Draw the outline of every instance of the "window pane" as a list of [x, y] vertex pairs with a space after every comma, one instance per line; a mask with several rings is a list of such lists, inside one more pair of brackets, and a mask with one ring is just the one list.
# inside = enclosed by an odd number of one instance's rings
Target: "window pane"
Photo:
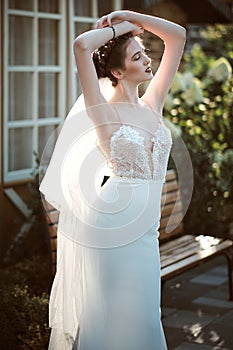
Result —
[[74, 12], [75, 16], [85, 16], [90, 17], [92, 16], [91, 5], [91, 0], [82, 1], [78, 0], [80, 1], [75, 0], [74, 3]]
[[32, 73], [15, 72], [13, 73], [9, 73], [9, 97], [8, 101], [9, 105], [9, 120], [17, 120], [32, 119], [32, 112], [33, 90], [33, 83], [32, 79], [33, 77]]
[[13, 129], [9, 130], [9, 163], [8, 165], [9, 171], [18, 170], [32, 167], [33, 150], [32, 147], [32, 128], [16, 128], [18, 129]]
[[32, 40], [33, 32], [33, 19], [21, 16], [9, 16], [9, 65], [33, 65], [33, 44]]
[[98, 17], [100, 17], [112, 11], [113, 10], [112, 1], [100, 0], [98, 2]]
[[57, 117], [58, 111], [58, 74], [56, 73], [40, 73], [39, 76], [39, 118], [46, 118]]
[[35, 1], [31, 0], [9, 0], [9, 8], [14, 9], [22, 10], [26, 10], [33, 11], [33, 2]]
[[39, 0], [39, 11], [41, 12], [58, 13], [59, 11], [59, 0]]
[[75, 25], [75, 37], [79, 35], [79, 34], [84, 32], [93, 28], [93, 24], [91, 23], [84, 23], [76, 22]]
[[58, 135], [58, 130], [56, 126], [50, 125], [49, 126], [45, 126], [39, 127], [39, 153], [38, 155], [40, 159], [43, 153], [43, 162], [45, 161], [49, 161], [53, 150], [55, 145], [56, 140]]
[[39, 65], [57, 65], [58, 63], [58, 21], [55, 20], [41, 19], [39, 21]]

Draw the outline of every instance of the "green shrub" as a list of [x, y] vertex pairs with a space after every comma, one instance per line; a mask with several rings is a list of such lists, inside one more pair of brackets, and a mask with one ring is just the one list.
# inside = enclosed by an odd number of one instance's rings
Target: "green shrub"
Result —
[[21, 350], [29, 350], [27, 349], [40, 350], [47, 349], [49, 334], [49, 329], [47, 324], [48, 314], [48, 293], [50, 282], [50, 278], [47, 273], [47, 263], [43, 257], [36, 257], [31, 260], [25, 260], [13, 266], [0, 270], [0, 308], [1, 312], [0, 325], [0, 342], [2, 350], [10, 350], [14, 349]]
[[[215, 44], [218, 48], [218, 42], [225, 46], [225, 57], [219, 57], [217, 49], [216, 57], [207, 55], [199, 45], [195, 44], [190, 53], [185, 55], [184, 72], [176, 75], [171, 91], [167, 98], [165, 106], [165, 116], [178, 126], [191, 157], [194, 171], [194, 190], [191, 203], [185, 219], [185, 229], [189, 232], [220, 234], [226, 234], [229, 224], [232, 220], [233, 196], [233, 139], [232, 135], [233, 125], [233, 84], [232, 71], [233, 45], [227, 43], [228, 31], [232, 32], [232, 26], [225, 30], [221, 29], [221, 36], [217, 25]], [[213, 40], [214, 27], [210, 27], [207, 31], [202, 33], [207, 47], [208, 40]]]
[[46, 349], [47, 345], [49, 330], [47, 324], [47, 317], [48, 295], [44, 293], [40, 296], [31, 296], [28, 291], [28, 286], [14, 285], [16, 286], [9, 285], [11, 286], [6, 286], [4, 290], [0, 289], [1, 299], [1, 315], [2, 315], [0, 323], [1, 331], [1, 349], [7, 350], [18, 349], [27, 349], [39, 350]]

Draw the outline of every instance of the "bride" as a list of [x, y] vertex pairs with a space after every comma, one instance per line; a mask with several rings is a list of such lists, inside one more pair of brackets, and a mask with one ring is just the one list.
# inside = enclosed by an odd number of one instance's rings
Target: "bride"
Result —
[[[185, 42], [185, 28], [161, 18], [125, 10], [113, 12], [102, 17], [98, 21], [95, 29], [83, 33], [74, 40], [74, 52], [85, 105], [82, 110], [80, 99], [73, 107], [62, 129], [47, 171], [41, 183], [40, 190], [48, 201], [59, 210], [57, 271], [50, 296], [50, 325], [52, 329], [50, 340], [49, 349], [98, 350], [165, 350], [167, 347], [160, 319], [160, 263], [158, 241], [161, 193], [166, 173], [167, 163], [172, 142], [170, 132], [163, 123], [162, 114], [164, 102], [180, 62]], [[164, 51], [159, 67], [154, 75], [151, 68], [151, 61], [138, 35], [142, 34], [145, 29], [165, 41]], [[96, 176], [105, 161], [110, 172], [110, 179], [96, 191]], [[100, 85], [101, 78], [107, 79], [112, 84], [110, 97], [106, 98], [106, 87], [103, 91]], [[148, 82], [145, 93], [139, 98], [138, 90], [139, 84]]]

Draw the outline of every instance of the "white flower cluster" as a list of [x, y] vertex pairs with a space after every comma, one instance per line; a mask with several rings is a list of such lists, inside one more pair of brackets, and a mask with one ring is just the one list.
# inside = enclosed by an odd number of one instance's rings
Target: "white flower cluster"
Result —
[[185, 100], [185, 101], [188, 106], [193, 106], [202, 102], [205, 100], [203, 96], [203, 90], [210, 80], [225, 83], [230, 79], [232, 75], [232, 68], [229, 62], [223, 57], [217, 59], [207, 73], [207, 78], [202, 82], [197, 78], [190, 72], [186, 72], [182, 73], [178, 72], [175, 76], [170, 92], [166, 97], [165, 106], [166, 109], [172, 109], [176, 104], [176, 96], [174, 97], [175, 94], [179, 93], [181, 98]]
[[183, 73], [177, 72], [170, 92], [167, 97], [165, 103], [166, 108], [171, 108], [174, 106], [174, 102], [173, 95], [176, 93], [180, 92], [182, 97], [186, 102], [189, 106], [193, 106], [194, 104], [199, 103], [203, 101], [203, 97], [202, 92], [201, 83], [199, 79], [195, 78], [191, 72], [187, 72]]
[[228, 60], [223, 57], [221, 57], [217, 60], [216, 60], [211, 68], [208, 73], [208, 76], [217, 82], [226, 82], [231, 78], [232, 74], [232, 68]]

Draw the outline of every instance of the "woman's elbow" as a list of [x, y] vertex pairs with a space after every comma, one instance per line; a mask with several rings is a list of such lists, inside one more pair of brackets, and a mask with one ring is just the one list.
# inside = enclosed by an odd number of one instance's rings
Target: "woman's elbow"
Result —
[[86, 43], [86, 40], [81, 36], [83, 35], [79, 35], [78, 38], [77, 36], [73, 43], [73, 46], [74, 50], [85, 50], [87, 49], [85, 41]]
[[180, 39], [184, 40], [185, 42], [186, 38], [186, 34], [187, 36], [186, 32], [187, 32], [185, 28], [181, 26], [180, 25], [180, 30], [179, 35]]

